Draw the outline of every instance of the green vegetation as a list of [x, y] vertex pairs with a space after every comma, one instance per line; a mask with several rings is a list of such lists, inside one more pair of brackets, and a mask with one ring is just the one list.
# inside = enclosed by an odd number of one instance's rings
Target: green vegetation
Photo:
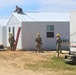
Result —
[[[58, 58], [54, 56], [54, 57], [49, 57], [49, 58], [43, 61], [40, 61], [34, 64], [31, 63], [31, 64], [25, 64], [25, 68], [33, 70], [33, 71], [38, 71], [38, 70], [41, 71], [42, 70], [43, 71], [43, 70], [46, 70], [47, 71], [48, 70], [48, 71], [55, 71], [58, 72], [58, 71], [71, 71], [72, 73], [69, 74], [69, 73], [64, 75], [76, 75], [75, 71], [76, 71], [76, 65], [70, 65], [70, 64], [66, 64], [63, 59], [63, 57]], [[73, 72], [72, 71], [73, 71]]]

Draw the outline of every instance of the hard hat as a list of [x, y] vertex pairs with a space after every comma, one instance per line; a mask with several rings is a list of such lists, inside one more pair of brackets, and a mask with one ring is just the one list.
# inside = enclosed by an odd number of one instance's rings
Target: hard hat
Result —
[[60, 34], [56, 34], [56, 36], [60, 36]]
[[37, 33], [37, 37], [38, 36], [41, 34]]
[[9, 32], [9, 35], [12, 36], [12, 34], [13, 33]]

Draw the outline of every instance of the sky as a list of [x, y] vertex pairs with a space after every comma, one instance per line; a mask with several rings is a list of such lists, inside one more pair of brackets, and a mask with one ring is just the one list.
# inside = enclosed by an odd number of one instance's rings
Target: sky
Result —
[[69, 13], [71, 11], [76, 10], [76, 0], [0, 0], [0, 18], [7, 18], [12, 14], [15, 9], [16, 4], [17, 5], [22, 8], [25, 13], [28, 12], [68, 12]]

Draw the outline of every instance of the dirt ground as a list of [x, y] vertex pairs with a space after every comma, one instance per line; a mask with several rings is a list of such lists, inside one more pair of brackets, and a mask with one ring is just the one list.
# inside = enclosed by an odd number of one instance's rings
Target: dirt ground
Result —
[[[61, 75], [62, 72], [58, 73], [53, 71], [50, 72], [46, 71], [39, 71], [41, 72], [38, 71], [28, 70], [24, 68], [24, 65], [28, 63], [34, 63], [41, 60], [46, 60], [44, 59], [48, 58], [49, 54], [51, 57], [53, 52], [53, 55], [57, 56], [56, 53], [57, 52], [46, 51], [48, 52], [40, 53], [36, 53], [33, 51], [0, 51], [0, 75]], [[67, 74], [67, 71], [66, 72]]]

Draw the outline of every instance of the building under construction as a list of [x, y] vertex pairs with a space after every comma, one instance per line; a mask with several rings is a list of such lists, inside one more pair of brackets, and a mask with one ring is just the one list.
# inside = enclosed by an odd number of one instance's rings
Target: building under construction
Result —
[[[44, 12], [41, 12], [37, 13], [32, 13], [20, 14], [14, 13], [11, 15], [7, 24], [7, 46], [9, 46], [8, 38], [9, 36], [9, 32], [12, 32], [14, 36], [14, 38], [17, 42], [15, 43], [17, 44], [16, 48], [20, 49], [29, 50], [34, 50], [35, 48], [35, 41], [36, 33], [38, 33], [39, 31], [41, 38], [42, 36], [42, 44], [43, 42], [42, 46], [42, 50], [43, 49], [47, 50], [56, 49], [56, 34], [59, 33], [62, 39], [62, 40], [67, 41], [67, 36], [71, 35], [70, 34], [69, 18], [69, 14], [67, 13], [56, 13]], [[64, 44], [63, 46], [62, 44], [62, 49], [69, 49], [68, 44]]]

